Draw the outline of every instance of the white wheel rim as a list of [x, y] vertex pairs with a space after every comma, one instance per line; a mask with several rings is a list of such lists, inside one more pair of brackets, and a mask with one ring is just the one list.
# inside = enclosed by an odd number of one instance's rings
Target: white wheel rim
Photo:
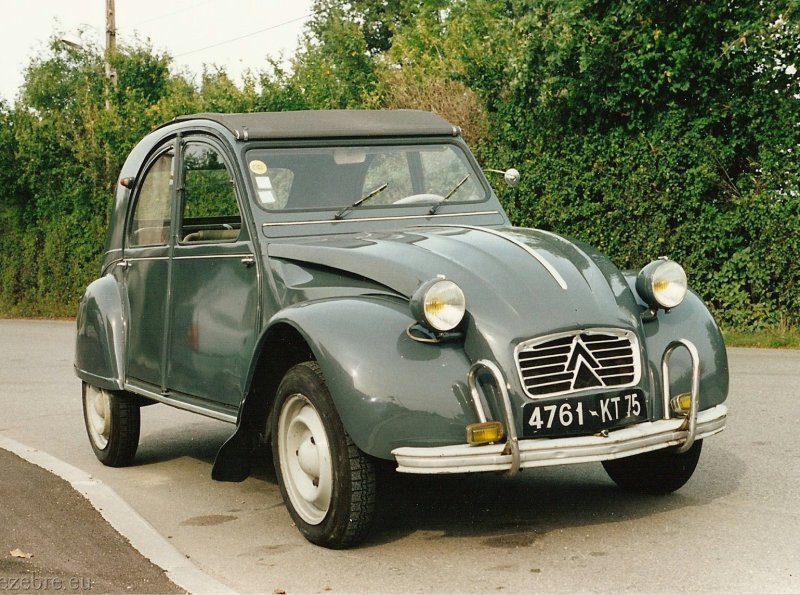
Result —
[[98, 449], [102, 450], [107, 446], [111, 430], [111, 411], [110, 396], [105, 390], [91, 386], [87, 386], [84, 395], [84, 407], [86, 414], [86, 424], [90, 438], [94, 444]]
[[303, 395], [295, 394], [288, 397], [281, 410], [278, 426], [278, 444], [280, 467], [284, 486], [294, 509], [303, 520], [311, 525], [316, 525], [321, 523], [329, 510], [333, 488], [333, 476], [329, 444], [322, 420], [316, 410]]

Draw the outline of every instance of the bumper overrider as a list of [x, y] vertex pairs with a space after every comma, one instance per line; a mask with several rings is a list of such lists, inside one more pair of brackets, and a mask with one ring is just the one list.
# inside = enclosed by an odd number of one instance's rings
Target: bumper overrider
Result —
[[[593, 462], [615, 459], [673, 447], [679, 452], [687, 451], [694, 442], [720, 432], [726, 427], [727, 407], [721, 404], [699, 412], [699, 353], [689, 340], [681, 339], [669, 344], [662, 357], [662, 394], [664, 409], [664, 418], [590, 436], [518, 440], [513, 412], [507, 389], [507, 384], [499, 367], [489, 360], [482, 360], [475, 363], [469, 373], [468, 382], [477, 418], [485, 422], [484, 410], [475, 380], [479, 371], [491, 373], [499, 392], [500, 406], [508, 436], [505, 442], [478, 446], [463, 444], [440, 447], [401, 447], [391, 451], [397, 460], [399, 472], [425, 474], [506, 471], [511, 475], [524, 468]], [[692, 363], [692, 381], [690, 406], [685, 414], [677, 417], [672, 414], [670, 404], [668, 363], [673, 352], [679, 348], [685, 348], [689, 353]]]

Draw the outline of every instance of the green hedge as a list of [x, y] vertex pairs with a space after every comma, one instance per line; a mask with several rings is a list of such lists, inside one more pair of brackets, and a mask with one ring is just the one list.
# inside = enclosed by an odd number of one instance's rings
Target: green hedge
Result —
[[503, 0], [420, 0], [409, 2], [319, 0], [290, 70], [268, 63], [237, 86], [221, 71], [210, 69], [196, 84], [169, 72], [170, 58], [145, 47], [121, 48], [112, 60], [119, 74], [119, 87], [111, 88], [104, 76], [101, 50], [74, 51], [56, 44], [30, 64], [17, 102], [0, 107], [0, 315], [71, 316], [83, 288], [96, 275], [117, 173], [127, 152], [148, 130], [178, 114], [200, 111], [240, 111], [356, 107], [414, 107], [436, 110], [461, 125], [486, 167], [518, 167], [524, 174], [519, 188], [497, 188], [515, 224], [547, 228], [594, 244], [622, 266], [633, 269], [662, 254], [684, 263], [693, 286], [727, 328], [800, 327], [800, 31], [798, 2], [691, 1]]

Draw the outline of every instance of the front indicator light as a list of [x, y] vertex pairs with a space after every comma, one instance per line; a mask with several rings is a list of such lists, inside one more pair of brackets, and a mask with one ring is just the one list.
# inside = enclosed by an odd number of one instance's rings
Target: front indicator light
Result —
[[681, 415], [687, 415], [691, 408], [691, 394], [687, 393], [684, 393], [672, 398], [670, 402], [670, 406], [674, 413]]
[[492, 443], [501, 441], [505, 435], [504, 427], [502, 423], [498, 421], [488, 421], [484, 422], [471, 424], [466, 427], [466, 436], [467, 442], [471, 445], [479, 445]]

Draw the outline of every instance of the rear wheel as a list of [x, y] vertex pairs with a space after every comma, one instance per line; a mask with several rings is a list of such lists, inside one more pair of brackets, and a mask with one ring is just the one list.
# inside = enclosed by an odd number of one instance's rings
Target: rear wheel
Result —
[[622, 488], [631, 491], [659, 495], [670, 493], [684, 486], [692, 475], [697, 465], [702, 447], [702, 440], [697, 440], [687, 452], [679, 454], [672, 449], [664, 449], [615, 460], [606, 461], [602, 463], [610, 478]]
[[331, 398], [319, 366], [316, 362], [305, 362], [290, 369], [279, 386], [271, 420], [273, 458], [281, 493], [294, 522], [303, 535], [312, 543], [331, 548], [343, 548], [354, 544], [366, 535], [374, 515], [376, 486], [374, 463], [357, 448], [345, 431]]
[[127, 466], [132, 463], [138, 446], [140, 430], [140, 405], [135, 399], [123, 392], [105, 390], [83, 382], [83, 413], [89, 441], [96, 456], [104, 465], [115, 467]]

